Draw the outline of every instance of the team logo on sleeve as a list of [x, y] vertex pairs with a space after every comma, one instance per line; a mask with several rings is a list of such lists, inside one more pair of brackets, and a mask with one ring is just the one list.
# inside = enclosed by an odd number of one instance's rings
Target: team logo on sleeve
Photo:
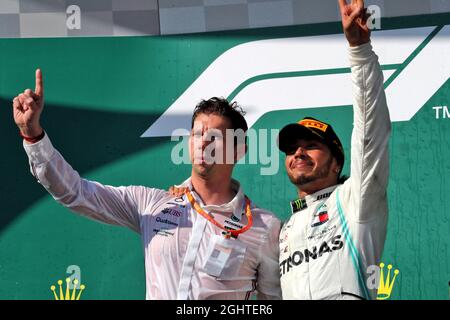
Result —
[[322, 204], [314, 215], [314, 219], [312, 224], [311, 227], [316, 227], [321, 225], [325, 223], [329, 220], [329, 217], [327, 208], [325, 204]]

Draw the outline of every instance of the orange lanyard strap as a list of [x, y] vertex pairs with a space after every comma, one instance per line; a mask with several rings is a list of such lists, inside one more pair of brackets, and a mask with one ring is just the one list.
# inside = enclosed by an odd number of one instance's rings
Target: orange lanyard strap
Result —
[[245, 211], [248, 222], [247, 225], [240, 229], [236, 230], [231, 230], [226, 228], [221, 224], [211, 217], [211, 215], [204, 211], [196, 201], [192, 195], [189, 190], [186, 190], [186, 194], [189, 201], [194, 210], [200, 214], [209, 221], [219, 228], [224, 230], [228, 233], [236, 237], [240, 234], [245, 232], [250, 229], [253, 223], [252, 214], [250, 208], [250, 200], [245, 196]]

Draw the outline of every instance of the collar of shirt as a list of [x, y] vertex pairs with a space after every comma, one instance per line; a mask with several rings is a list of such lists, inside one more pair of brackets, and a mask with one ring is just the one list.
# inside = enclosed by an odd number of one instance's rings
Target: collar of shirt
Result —
[[191, 178], [187, 178], [180, 186], [189, 188], [196, 202], [200, 204], [203, 209], [209, 212], [218, 213], [233, 213], [236, 222], [239, 222], [242, 218], [244, 214], [245, 199], [244, 194], [239, 182], [237, 180], [231, 179], [231, 188], [237, 193], [234, 197], [230, 202], [219, 205], [205, 205], [197, 193], [193, 189], [191, 181]]
[[328, 198], [338, 185], [335, 185], [321, 190], [314, 193], [290, 202], [291, 206], [291, 213], [294, 214], [305, 209], [309, 206], [311, 206], [314, 202], [323, 200]]

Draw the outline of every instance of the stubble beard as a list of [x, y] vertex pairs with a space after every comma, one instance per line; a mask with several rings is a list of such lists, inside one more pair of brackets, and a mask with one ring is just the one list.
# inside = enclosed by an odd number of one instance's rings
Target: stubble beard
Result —
[[212, 169], [212, 165], [204, 164], [193, 164], [193, 169], [197, 175], [201, 176], [202, 177], [207, 177], [211, 171]]
[[303, 173], [296, 177], [289, 173], [288, 172], [288, 176], [292, 184], [296, 186], [301, 189], [301, 187], [305, 185], [315, 181], [319, 179], [326, 178], [329, 174], [330, 169], [332, 164], [332, 157], [329, 158], [329, 159], [322, 168], [320, 168], [317, 172], [312, 174], [308, 173]]

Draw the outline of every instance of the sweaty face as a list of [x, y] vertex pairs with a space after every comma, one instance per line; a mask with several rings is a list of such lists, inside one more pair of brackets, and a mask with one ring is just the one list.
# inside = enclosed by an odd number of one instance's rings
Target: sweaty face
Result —
[[294, 143], [290, 145], [286, 154], [286, 158], [285, 163], [288, 176], [293, 184], [299, 187], [303, 186], [307, 184], [324, 182], [330, 180], [336, 173], [337, 164], [328, 146], [320, 141], [314, 140], [299, 139]]
[[226, 145], [226, 130], [231, 128], [231, 123], [227, 118], [212, 114], [205, 114], [201, 113], [195, 118], [189, 141], [190, 157], [194, 171], [198, 174], [204, 176], [209, 174], [215, 168], [220, 168], [221, 165], [225, 163], [227, 150]]

